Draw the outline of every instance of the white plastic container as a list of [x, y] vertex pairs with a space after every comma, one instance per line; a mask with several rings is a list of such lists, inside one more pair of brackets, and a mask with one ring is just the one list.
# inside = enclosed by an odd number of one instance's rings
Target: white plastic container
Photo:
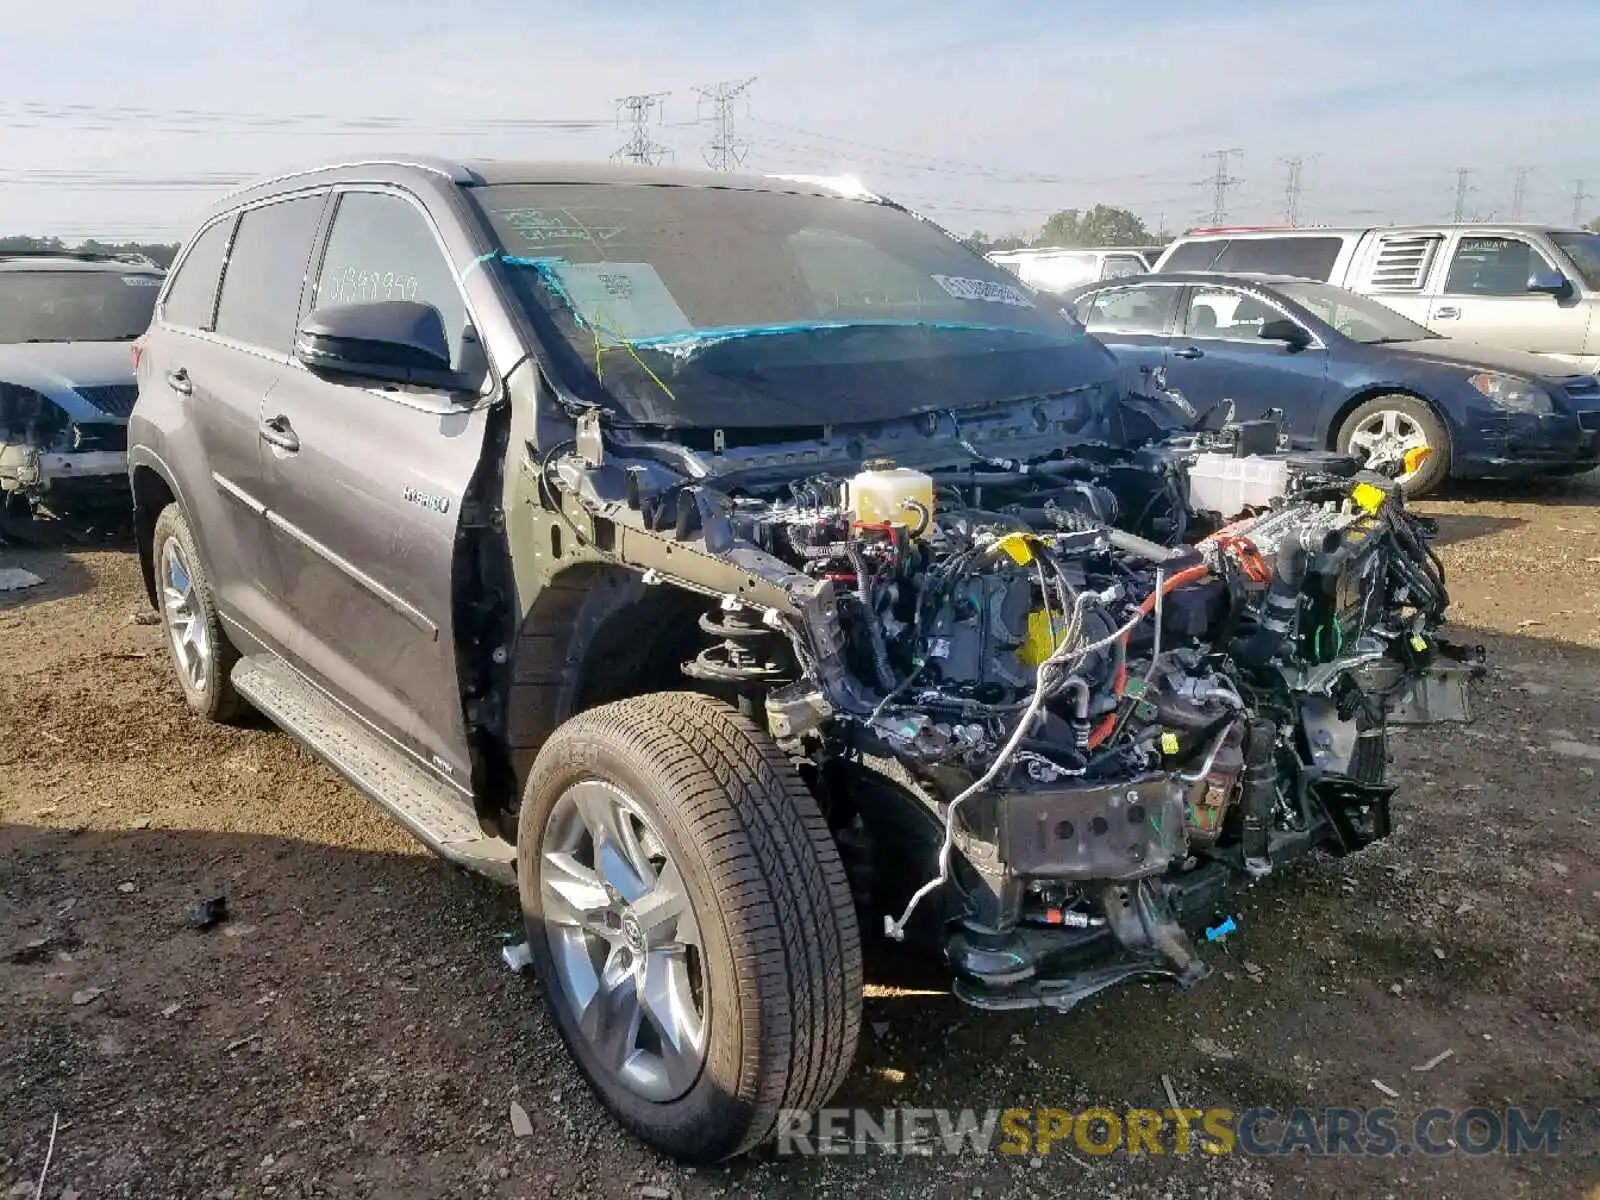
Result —
[[934, 489], [931, 477], [913, 469], [897, 467], [879, 467], [865, 470], [849, 480], [847, 503], [853, 520], [863, 523], [892, 523], [919, 531], [924, 537], [930, 532], [934, 505]]
[[1263, 507], [1285, 492], [1289, 468], [1286, 460], [1249, 456], [1241, 458], [1207, 452], [1197, 456], [1188, 471], [1189, 501], [1193, 509], [1218, 513], [1224, 520], [1237, 516], [1247, 508]]

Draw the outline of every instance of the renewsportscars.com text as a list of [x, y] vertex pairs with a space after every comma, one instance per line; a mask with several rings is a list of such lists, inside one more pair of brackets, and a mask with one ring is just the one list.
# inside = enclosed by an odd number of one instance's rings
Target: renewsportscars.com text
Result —
[[1073, 1110], [1061, 1108], [955, 1109], [825, 1109], [815, 1113], [787, 1109], [780, 1117], [775, 1148], [780, 1155], [804, 1156], [879, 1153], [933, 1155], [1026, 1155], [1044, 1157], [1055, 1151], [1091, 1155], [1289, 1155], [1373, 1157], [1558, 1154], [1562, 1113], [1557, 1109], [1432, 1108], [1408, 1119], [1392, 1108], [1295, 1108], [1283, 1113], [1272, 1109], [1098, 1109]]

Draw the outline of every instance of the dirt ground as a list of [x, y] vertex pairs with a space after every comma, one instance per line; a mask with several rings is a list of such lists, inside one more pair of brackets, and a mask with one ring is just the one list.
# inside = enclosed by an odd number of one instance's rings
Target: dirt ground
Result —
[[[0, 1195], [32, 1196], [58, 1123], [43, 1194], [50, 1197], [763, 1197], [1328, 1196], [1576, 1199], [1600, 1184], [1600, 859], [1600, 479], [1462, 491], [1422, 507], [1440, 518], [1457, 637], [1487, 646], [1494, 671], [1475, 688], [1475, 722], [1396, 737], [1397, 834], [1352, 860], [1311, 863], [1264, 881], [1232, 902], [1238, 932], [1202, 951], [1218, 971], [1191, 992], [1146, 985], [1108, 994], [1068, 1014], [989, 1016], [967, 1009], [898, 963], [870, 962], [864, 1043], [837, 1106], [1168, 1108], [1163, 1075], [1186, 1107], [1360, 1106], [1562, 1109], [1557, 1156], [1329, 1159], [1188, 1155], [779, 1158], [768, 1150], [727, 1169], [685, 1171], [616, 1133], [570, 1066], [531, 982], [506, 970], [499, 953], [518, 925], [513, 896], [436, 861], [322, 765], [270, 728], [219, 729], [184, 708], [156, 629], [132, 619], [146, 608], [134, 557], [124, 549], [0, 550], [0, 567], [24, 566], [47, 582], [0, 596]], [[225, 893], [230, 919], [204, 934], [183, 924], [196, 902]], [[513, 1100], [529, 1114], [533, 1132], [518, 1138], [508, 1115]]]

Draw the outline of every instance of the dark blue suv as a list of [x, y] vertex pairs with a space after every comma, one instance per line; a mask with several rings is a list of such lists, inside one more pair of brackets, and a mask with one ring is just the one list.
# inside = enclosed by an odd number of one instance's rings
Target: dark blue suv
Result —
[[1163, 368], [1167, 382], [1199, 410], [1230, 400], [1242, 419], [1282, 410], [1290, 437], [1299, 446], [1340, 450], [1376, 465], [1379, 459], [1403, 463], [1401, 481], [1409, 495], [1422, 495], [1449, 477], [1505, 477], [1578, 473], [1600, 465], [1600, 382], [1594, 375], [1563, 373], [1559, 363], [1544, 357], [1443, 338], [1367, 297], [1324, 283], [1284, 276], [1177, 273], [1119, 279], [1070, 291], [1066, 301], [1088, 330], [1131, 368]]

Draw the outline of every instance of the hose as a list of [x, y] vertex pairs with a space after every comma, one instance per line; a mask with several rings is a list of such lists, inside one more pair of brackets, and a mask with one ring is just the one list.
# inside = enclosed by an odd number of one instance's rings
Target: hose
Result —
[[922, 537], [929, 527], [932, 520], [932, 514], [927, 506], [912, 498], [906, 498], [903, 502], [903, 507], [918, 514], [921, 518], [918, 526], [910, 531], [910, 537], [914, 539]]
[[[1122, 636], [1122, 646], [1126, 649], [1133, 630], [1143, 618], [1151, 612], [1165, 595], [1175, 589], [1210, 575], [1210, 568], [1202, 564], [1179, 571], [1158, 585], [1141, 604], [1138, 611]], [[1117, 726], [1117, 714], [1113, 712], [1105, 717], [1090, 734], [1088, 745], [1092, 750], [1109, 736]], [[1115, 696], [1120, 700], [1125, 691], [1127, 681], [1126, 662], [1119, 665], [1113, 686]]]
[[856, 575], [856, 596], [862, 607], [875, 669], [880, 687], [885, 693], [892, 693], [897, 687], [883, 639], [881, 626], [873, 603], [871, 586], [864, 554], [855, 540], [846, 543], [846, 552]]

